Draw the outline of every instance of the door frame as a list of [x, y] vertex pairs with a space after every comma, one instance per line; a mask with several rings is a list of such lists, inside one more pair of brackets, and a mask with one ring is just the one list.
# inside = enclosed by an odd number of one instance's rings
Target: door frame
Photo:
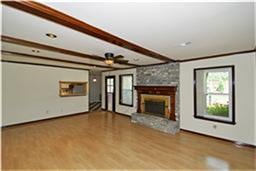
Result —
[[113, 78], [113, 82], [114, 86], [113, 85], [113, 90], [112, 103], [113, 101], [112, 106], [112, 112], [115, 112], [115, 107], [116, 101], [115, 103], [116, 97], [115, 98], [116, 94], [116, 85], [115, 76], [113, 75], [111, 76], [106, 76], [105, 79], [105, 108], [107, 112], [108, 110], [108, 96], [107, 92], [108, 94], [107, 89], [107, 79], [109, 78]]

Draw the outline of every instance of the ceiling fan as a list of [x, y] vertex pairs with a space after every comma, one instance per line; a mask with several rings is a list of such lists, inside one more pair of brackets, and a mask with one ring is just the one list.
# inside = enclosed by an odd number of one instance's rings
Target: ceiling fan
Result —
[[124, 56], [120, 55], [114, 56], [114, 54], [109, 52], [107, 53], [105, 53], [105, 63], [109, 65], [112, 65], [113, 63], [126, 64], [128, 63], [128, 60], [126, 60], [125, 61]]

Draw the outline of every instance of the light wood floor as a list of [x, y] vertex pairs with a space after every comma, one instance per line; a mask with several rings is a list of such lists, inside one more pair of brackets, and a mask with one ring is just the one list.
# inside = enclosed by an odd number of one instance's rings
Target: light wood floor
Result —
[[175, 135], [165, 134], [140, 125], [131, 123], [129, 117], [105, 112], [96, 112], [94, 113], [86, 114], [62, 118], [5, 128], [2, 129], [2, 165], [3, 169], [99, 169], [210, 169], [214, 168], [239, 169], [255, 169], [255, 148], [245, 147], [239, 148], [228, 142], [183, 131]]

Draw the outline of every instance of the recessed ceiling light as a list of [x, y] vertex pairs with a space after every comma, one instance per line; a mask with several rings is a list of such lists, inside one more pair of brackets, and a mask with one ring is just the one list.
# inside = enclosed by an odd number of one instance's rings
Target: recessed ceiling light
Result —
[[32, 52], [36, 53], [40, 53], [40, 51], [38, 50], [32, 49]]
[[56, 35], [52, 33], [46, 33], [46, 36], [53, 39], [57, 38], [57, 35]]
[[189, 45], [193, 43], [189, 41], [188, 42], [184, 42], [180, 44], [179, 45], [179, 46], [184, 47]]

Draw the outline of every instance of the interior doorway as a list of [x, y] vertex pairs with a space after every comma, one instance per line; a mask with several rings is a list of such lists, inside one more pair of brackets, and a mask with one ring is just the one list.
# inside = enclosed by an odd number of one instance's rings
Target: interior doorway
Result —
[[101, 87], [102, 83], [101, 79], [102, 81], [101, 71], [95, 70], [90, 70], [89, 75], [89, 108], [90, 112], [97, 111], [101, 111], [101, 92], [102, 88]]
[[115, 112], [115, 76], [108, 76], [106, 77], [105, 78], [105, 90], [106, 94], [105, 95], [105, 102], [106, 102], [105, 106], [107, 111]]

